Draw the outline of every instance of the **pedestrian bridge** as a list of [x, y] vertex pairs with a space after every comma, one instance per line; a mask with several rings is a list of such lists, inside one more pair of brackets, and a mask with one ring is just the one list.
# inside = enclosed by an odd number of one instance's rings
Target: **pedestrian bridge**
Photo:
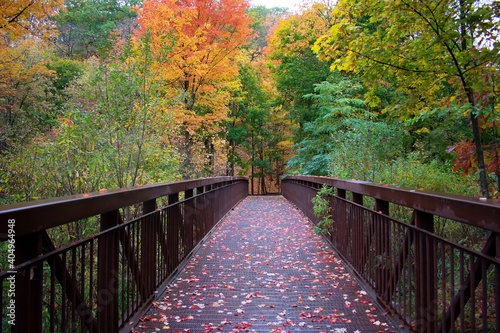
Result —
[[[4, 259], [1, 263], [2, 296], [1, 327], [3, 332], [269, 332], [494, 332], [500, 331], [500, 215], [500, 205], [492, 200], [483, 200], [325, 177], [298, 176], [285, 178], [282, 183], [282, 196], [248, 196], [248, 179], [238, 177], [219, 177], [145, 186], [4, 206], [0, 208], [0, 237]], [[335, 193], [328, 197], [332, 224], [323, 236], [313, 231], [320, 218], [314, 215], [311, 200], [323, 186], [332, 187]], [[79, 240], [68, 236], [67, 245], [61, 242], [55, 231], [80, 234]], [[82, 233], [82, 226], [94, 226], [96, 230], [90, 234]]]

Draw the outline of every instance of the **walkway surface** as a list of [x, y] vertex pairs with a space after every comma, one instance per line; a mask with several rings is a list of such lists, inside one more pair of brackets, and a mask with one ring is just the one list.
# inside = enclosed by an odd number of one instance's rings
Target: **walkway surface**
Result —
[[229, 213], [178, 276], [160, 295], [135, 328], [136, 332], [347, 332], [399, 332], [356, 280], [344, 267], [342, 262], [322, 238], [315, 234], [309, 221], [287, 200], [280, 196], [262, 197], [248, 197]]

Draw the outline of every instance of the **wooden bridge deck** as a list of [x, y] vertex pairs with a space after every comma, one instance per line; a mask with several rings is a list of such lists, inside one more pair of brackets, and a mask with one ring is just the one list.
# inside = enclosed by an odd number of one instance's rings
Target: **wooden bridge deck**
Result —
[[328, 244], [312, 230], [312, 224], [282, 196], [269, 197], [248, 197], [230, 212], [168, 287], [158, 291], [158, 297], [134, 328], [135, 332], [347, 332], [400, 332], [395, 319], [388, 316], [367, 292], [356, 278], [352, 276]]

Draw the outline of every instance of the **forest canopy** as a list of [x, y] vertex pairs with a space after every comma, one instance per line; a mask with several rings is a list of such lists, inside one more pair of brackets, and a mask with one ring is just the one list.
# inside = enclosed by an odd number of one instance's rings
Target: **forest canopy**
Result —
[[37, 1], [6, 1], [0, 7], [0, 199], [7, 203], [190, 178], [225, 175], [250, 176], [252, 193], [278, 192], [281, 176], [298, 174], [321, 175], [478, 196], [498, 198], [500, 185], [498, 80], [499, 60], [500, 1], [371, 0], [307, 1], [293, 14], [288, 9], [253, 6], [245, 0], [45, 0]]

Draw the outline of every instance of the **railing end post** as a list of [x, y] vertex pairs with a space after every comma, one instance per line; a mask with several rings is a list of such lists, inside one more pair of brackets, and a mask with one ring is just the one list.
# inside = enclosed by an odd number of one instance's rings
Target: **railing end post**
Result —
[[[32, 267], [28, 272], [24, 272], [16, 275], [16, 313], [20, 314], [24, 314], [22, 319], [20, 318], [16, 320], [16, 325], [12, 325], [14, 332], [42, 332], [42, 315], [43, 277], [43, 267], [37, 265], [36, 267]], [[16, 238], [16, 265], [35, 258], [42, 254], [42, 232], [37, 232]]]

